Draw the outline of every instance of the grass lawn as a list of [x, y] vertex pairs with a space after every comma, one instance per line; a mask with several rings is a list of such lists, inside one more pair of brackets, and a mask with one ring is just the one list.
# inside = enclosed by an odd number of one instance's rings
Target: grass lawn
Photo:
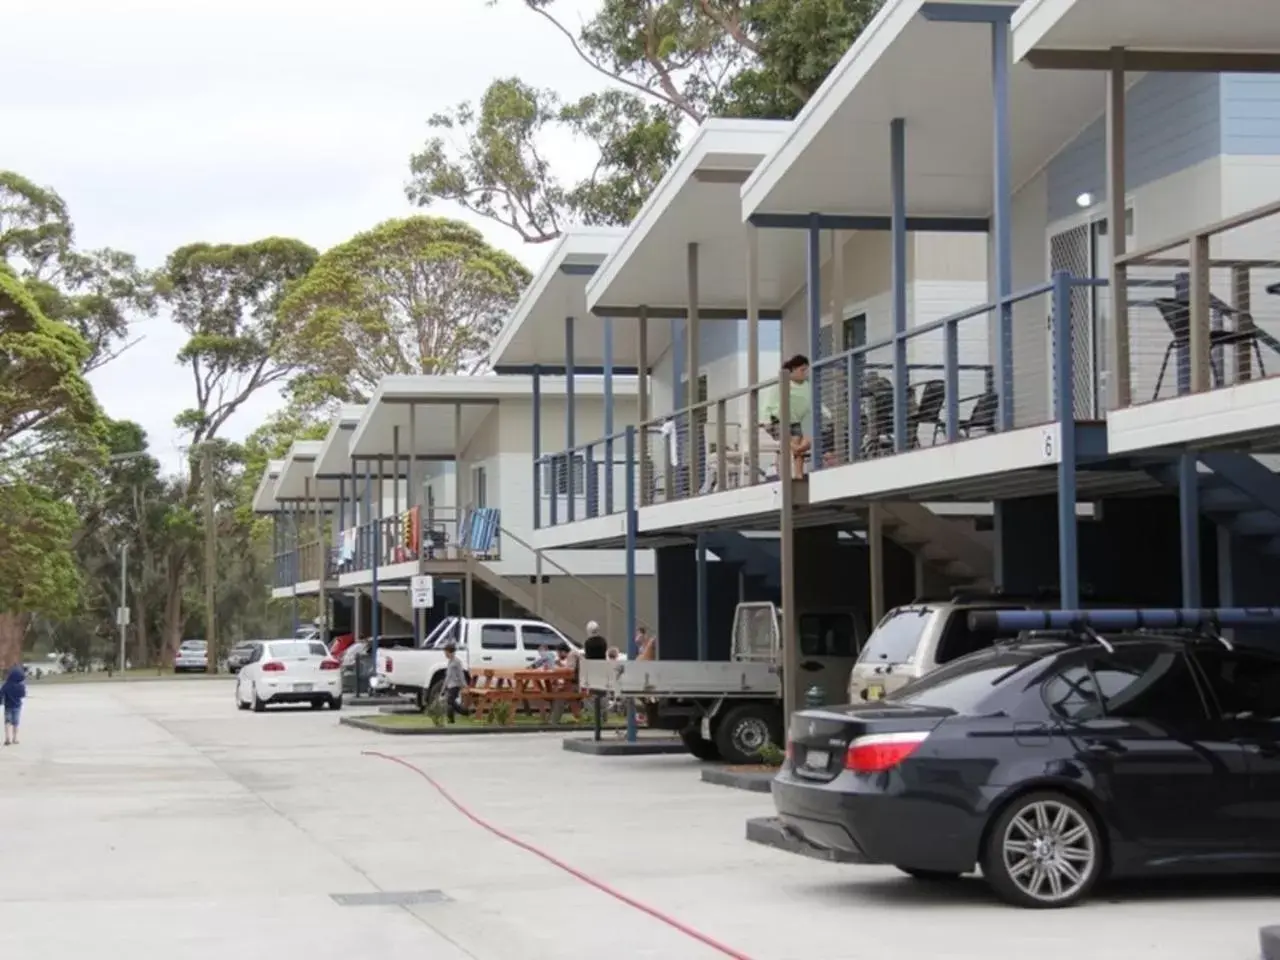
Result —
[[153, 667], [127, 670], [123, 673], [117, 671], [109, 674], [105, 671], [48, 674], [38, 679], [32, 676], [28, 676], [28, 683], [34, 685], [104, 682], [114, 681], [196, 680], [218, 678], [228, 678], [228, 674], [187, 673], [177, 674], [170, 668], [158, 671]]
[[[361, 721], [380, 727], [402, 729], [436, 729], [437, 725], [428, 714], [380, 714], [372, 716], [360, 716]], [[504, 729], [545, 725], [538, 715], [531, 716], [517, 715]], [[578, 728], [593, 729], [593, 721], [589, 713], [584, 713], [582, 719], [576, 721], [567, 715], [558, 726], [569, 729]], [[489, 728], [495, 725], [476, 721], [472, 718], [459, 716], [453, 726], [462, 727], [480, 727]], [[611, 717], [604, 722], [605, 729], [615, 729], [625, 725], [623, 721]]]

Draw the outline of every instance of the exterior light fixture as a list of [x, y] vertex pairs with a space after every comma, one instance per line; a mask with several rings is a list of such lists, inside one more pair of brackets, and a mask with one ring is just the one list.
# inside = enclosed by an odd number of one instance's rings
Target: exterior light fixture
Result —
[[1076, 200], [1077, 206], [1083, 209], [1093, 206], [1094, 198], [1092, 194], [1088, 192], [1083, 192], [1077, 196]]

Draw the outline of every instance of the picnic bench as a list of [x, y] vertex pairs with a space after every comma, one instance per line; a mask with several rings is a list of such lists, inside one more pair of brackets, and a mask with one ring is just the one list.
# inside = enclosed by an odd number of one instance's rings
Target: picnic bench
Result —
[[521, 706], [531, 709], [536, 707], [543, 722], [554, 722], [566, 706], [575, 718], [580, 716], [583, 704], [590, 694], [579, 687], [575, 669], [554, 669], [500, 668], [485, 667], [471, 670], [471, 684], [467, 690], [467, 698], [476, 719], [483, 723], [497, 702], [511, 703], [513, 716]]

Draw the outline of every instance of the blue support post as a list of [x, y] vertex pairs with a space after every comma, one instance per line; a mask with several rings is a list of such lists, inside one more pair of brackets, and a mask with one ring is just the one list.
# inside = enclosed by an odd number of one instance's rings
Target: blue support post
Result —
[[[809, 357], [815, 364], [821, 357], [821, 317], [822, 311], [821, 288], [821, 238], [820, 221], [817, 214], [811, 214], [807, 237], [807, 303], [809, 338]], [[822, 464], [821, 435], [821, 399], [820, 368], [811, 368], [810, 383], [810, 416], [812, 423], [810, 433], [812, 440], [810, 452], [810, 472], [816, 472]], [[779, 429], [783, 444], [787, 444], [790, 434], [790, 424], [781, 424]], [[789, 389], [789, 383], [780, 383], [780, 389]]]
[[1058, 270], [1053, 277], [1055, 408], [1059, 430], [1058, 499], [1059, 553], [1061, 605], [1067, 609], [1075, 609], [1079, 604], [1076, 498], [1076, 451], [1073, 397], [1073, 364], [1070, 321], [1072, 278], [1068, 272]]
[[[627, 636], [627, 661], [634, 663], [638, 653], [635, 640], [637, 628], [636, 563], [638, 520], [635, 461], [636, 457], [636, 427], [628, 424], [624, 440], [626, 464], [624, 487], [625, 507], [625, 617]], [[635, 742], [637, 737], [635, 703], [629, 703], [627, 713], [626, 737], [628, 742]]]
[[1198, 608], [1201, 604], [1199, 482], [1195, 454], [1184, 454], [1180, 456], [1178, 464], [1182, 599], [1183, 607]]
[[365, 508], [362, 523], [359, 530], [358, 539], [360, 543], [361, 557], [360, 569], [364, 569], [369, 564], [370, 540], [369, 534], [371, 529], [370, 524], [372, 516], [372, 483], [370, 462], [365, 460], [364, 492], [363, 498]]
[[695, 540], [696, 574], [696, 600], [697, 606], [696, 629], [697, 659], [701, 662], [709, 658], [708, 596], [707, 573], [707, 550], [704, 534], [698, 533]]
[[613, 440], [614, 428], [613, 319], [606, 316], [603, 320], [603, 379], [604, 401], [604, 467], [605, 513], [610, 516], [614, 511], [614, 445]]
[[571, 523], [575, 518], [575, 489], [573, 468], [576, 457], [574, 449], [576, 444], [575, 435], [575, 382], [574, 359], [574, 317], [565, 317], [565, 354], [566, 408], [566, 483], [568, 494], [566, 510], [566, 518]]
[[891, 283], [894, 342], [893, 357], [893, 428], [895, 452], [903, 452], [908, 448], [907, 421], [908, 406], [907, 331], [907, 233], [905, 151], [905, 119], [895, 117], [890, 128], [891, 200]]
[[992, 233], [995, 257], [994, 274], [997, 297], [1001, 302], [998, 308], [997, 349], [998, 430], [1012, 430], [1014, 409], [1012, 304], [1004, 301], [1013, 294], [1012, 237], [1011, 211], [1012, 195], [1009, 92], [1010, 53], [1010, 24], [1006, 21], [992, 23], [993, 148], [994, 170]]
[[380, 626], [380, 610], [378, 584], [378, 521], [381, 513], [381, 503], [378, 504], [375, 517], [373, 494], [372, 474], [369, 461], [366, 461], [365, 480], [366, 523], [364, 527], [366, 534], [367, 561], [371, 567], [370, 644], [372, 668], [376, 672]]
[[950, 322], [945, 325], [944, 364], [945, 423], [946, 439], [948, 443], [955, 443], [959, 438], [959, 353], [958, 322]]
[[534, 364], [532, 372], [532, 443], [533, 477], [532, 483], [533, 495], [533, 524], [535, 531], [541, 527], [541, 487], [542, 477], [541, 418], [541, 366]]

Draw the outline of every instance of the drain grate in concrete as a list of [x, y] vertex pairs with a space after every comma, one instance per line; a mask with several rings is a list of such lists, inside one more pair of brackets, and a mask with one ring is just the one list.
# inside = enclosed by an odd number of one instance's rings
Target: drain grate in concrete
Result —
[[440, 890], [420, 890], [418, 891], [382, 891], [371, 893], [339, 894], [331, 894], [331, 898], [337, 905], [358, 907], [363, 906], [408, 906], [449, 902], [450, 898]]

